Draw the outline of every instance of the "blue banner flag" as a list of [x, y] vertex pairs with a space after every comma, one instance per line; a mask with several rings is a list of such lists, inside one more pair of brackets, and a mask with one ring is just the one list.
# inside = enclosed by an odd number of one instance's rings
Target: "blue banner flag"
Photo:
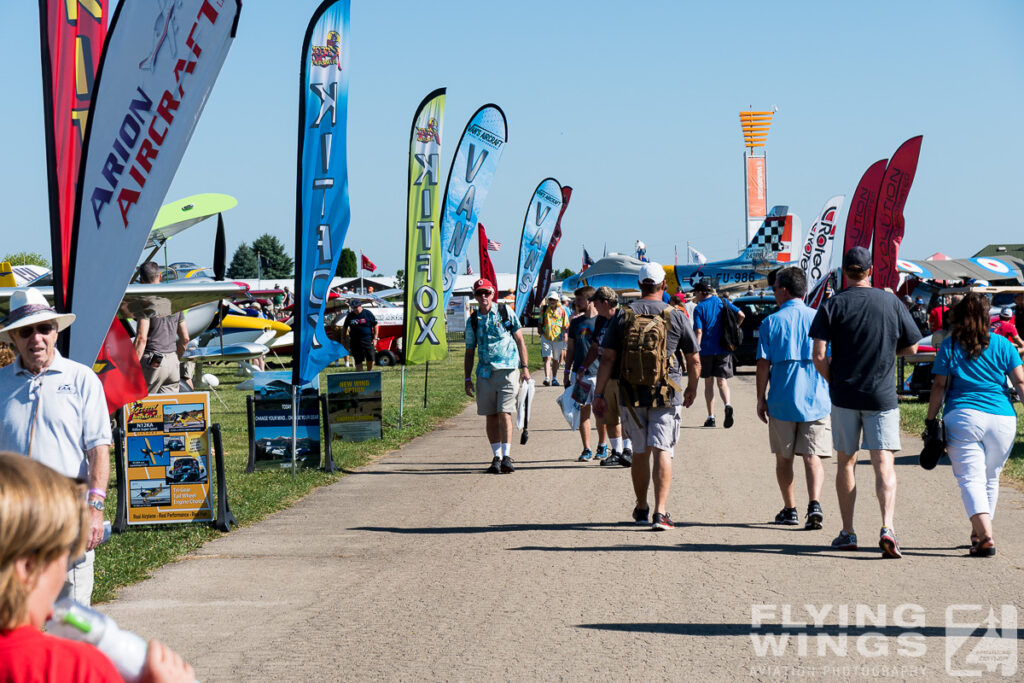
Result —
[[556, 179], [546, 178], [537, 187], [531, 199], [524, 221], [517, 272], [517, 280], [515, 295], [515, 312], [522, 321], [533, 288], [557, 221], [562, 203], [562, 188]]
[[460, 265], [464, 261], [471, 244], [474, 230], [507, 139], [507, 123], [504, 113], [497, 105], [489, 104], [477, 110], [468, 123], [454, 155], [445, 190], [444, 211], [441, 229], [441, 252], [445, 310], [451, 296]]
[[350, 0], [325, 0], [315, 12], [307, 28], [302, 51], [299, 103], [295, 281], [296, 309], [294, 329], [293, 385], [306, 384], [333, 361], [348, 353], [342, 345], [328, 338], [323, 319], [331, 281], [337, 269], [350, 219], [347, 167], [347, 101]]

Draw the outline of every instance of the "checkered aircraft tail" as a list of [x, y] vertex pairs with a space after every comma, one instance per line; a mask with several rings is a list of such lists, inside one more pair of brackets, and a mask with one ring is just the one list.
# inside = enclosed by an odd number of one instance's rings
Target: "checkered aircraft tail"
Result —
[[800, 218], [794, 214], [788, 214], [788, 206], [774, 206], [764, 220], [761, 226], [742, 253], [741, 258], [755, 263], [772, 264], [787, 264], [793, 261], [793, 246], [794, 237], [802, 238]]

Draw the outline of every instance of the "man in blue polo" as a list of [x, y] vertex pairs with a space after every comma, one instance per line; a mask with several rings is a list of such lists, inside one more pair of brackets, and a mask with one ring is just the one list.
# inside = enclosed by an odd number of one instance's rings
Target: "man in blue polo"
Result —
[[723, 307], [727, 305], [737, 313], [741, 325], [745, 314], [730, 302], [716, 296], [710, 279], [704, 277], [694, 287], [695, 298], [698, 303], [693, 312], [692, 324], [700, 349], [701, 378], [705, 379], [705, 396], [708, 412], [704, 427], [715, 427], [714, 402], [716, 383], [725, 407], [725, 413], [723, 427], [732, 428], [734, 421], [733, 409], [730, 403], [730, 395], [727, 380], [733, 376], [733, 366], [732, 353], [721, 348], [721, 315]]
[[823, 515], [820, 500], [824, 477], [821, 458], [832, 457], [832, 440], [830, 418], [831, 406], [827, 384], [813, 365], [813, 342], [808, 333], [816, 312], [802, 302], [807, 289], [806, 277], [800, 268], [790, 266], [774, 272], [768, 278], [780, 310], [763, 320], [759, 328], [756, 384], [758, 417], [769, 426], [769, 442], [776, 459], [776, 476], [785, 507], [775, 517], [776, 524], [799, 525], [799, 518], [795, 502], [793, 462], [795, 454], [803, 458], [809, 500], [805, 529], [822, 529]]

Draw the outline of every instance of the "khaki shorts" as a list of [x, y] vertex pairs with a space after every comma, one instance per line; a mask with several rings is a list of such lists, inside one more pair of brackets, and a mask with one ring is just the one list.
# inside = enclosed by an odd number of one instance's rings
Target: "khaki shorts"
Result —
[[621, 417], [619, 401], [619, 384], [617, 379], [609, 379], [605, 387], [604, 398], [607, 406], [603, 417], [597, 417], [596, 422], [598, 425], [615, 426], [620, 424]]
[[506, 370], [493, 370], [489, 378], [477, 377], [476, 392], [478, 415], [494, 415], [500, 413], [507, 413], [512, 414], [516, 412], [517, 376], [519, 371], [514, 369]]
[[814, 455], [824, 458], [832, 456], [832, 434], [830, 417], [826, 416], [820, 420], [803, 422], [794, 422], [776, 419], [769, 416], [769, 439], [772, 452], [782, 457], [790, 459], [797, 455]]
[[633, 407], [622, 407], [622, 424], [626, 436], [631, 439], [633, 452], [637, 454], [644, 453], [651, 447], [668, 452], [671, 456], [678, 437], [680, 426], [680, 416], [678, 407], [668, 407]]

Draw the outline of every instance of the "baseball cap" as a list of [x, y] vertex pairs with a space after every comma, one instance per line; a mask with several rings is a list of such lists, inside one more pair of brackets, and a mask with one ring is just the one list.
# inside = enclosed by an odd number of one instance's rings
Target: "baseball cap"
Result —
[[591, 301], [603, 301], [611, 303], [618, 303], [618, 297], [614, 290], [607, 286], [600, 286], [589, 299]]
[[551, 301], [560, 301], [560, 299], [559, 294], [553, 291], [547, 295], [546, 300]]
[[480, 278], [474, 283], [473, 290], [474, 294], [479, 291], [483, 290], [487, 290], [493, 293], [495, 290], [493, 283], [486, 278]]
[[924, 302], [922, 298], [916, 298], [914, 302], [916, 304], [923, 304]]
[[1003, 307], [1000, 312], [1000, 318], [1005, 319], [1009, 319], [1013, 317], [1013, 312], [1012, 308], [1008, 307]]
[[638, 283], [643, 284], [660, 284], [664, 282], [665, 276], [664, 268], [659, 264], [655, 262], [646, 262], [642, 267], [638, 275]]
[[700, 279], [694, 286], [693, 289], [695, 292], [706, 293], [713, 291], [713, 287], [710, 278], [704, 278]]
[[855, 246], [846, 252], [843, 258], [843, 270], [852, 269], [866, 271], [872, 267], [872, 260], [871, 255], [866, 248], [859, 246]]

